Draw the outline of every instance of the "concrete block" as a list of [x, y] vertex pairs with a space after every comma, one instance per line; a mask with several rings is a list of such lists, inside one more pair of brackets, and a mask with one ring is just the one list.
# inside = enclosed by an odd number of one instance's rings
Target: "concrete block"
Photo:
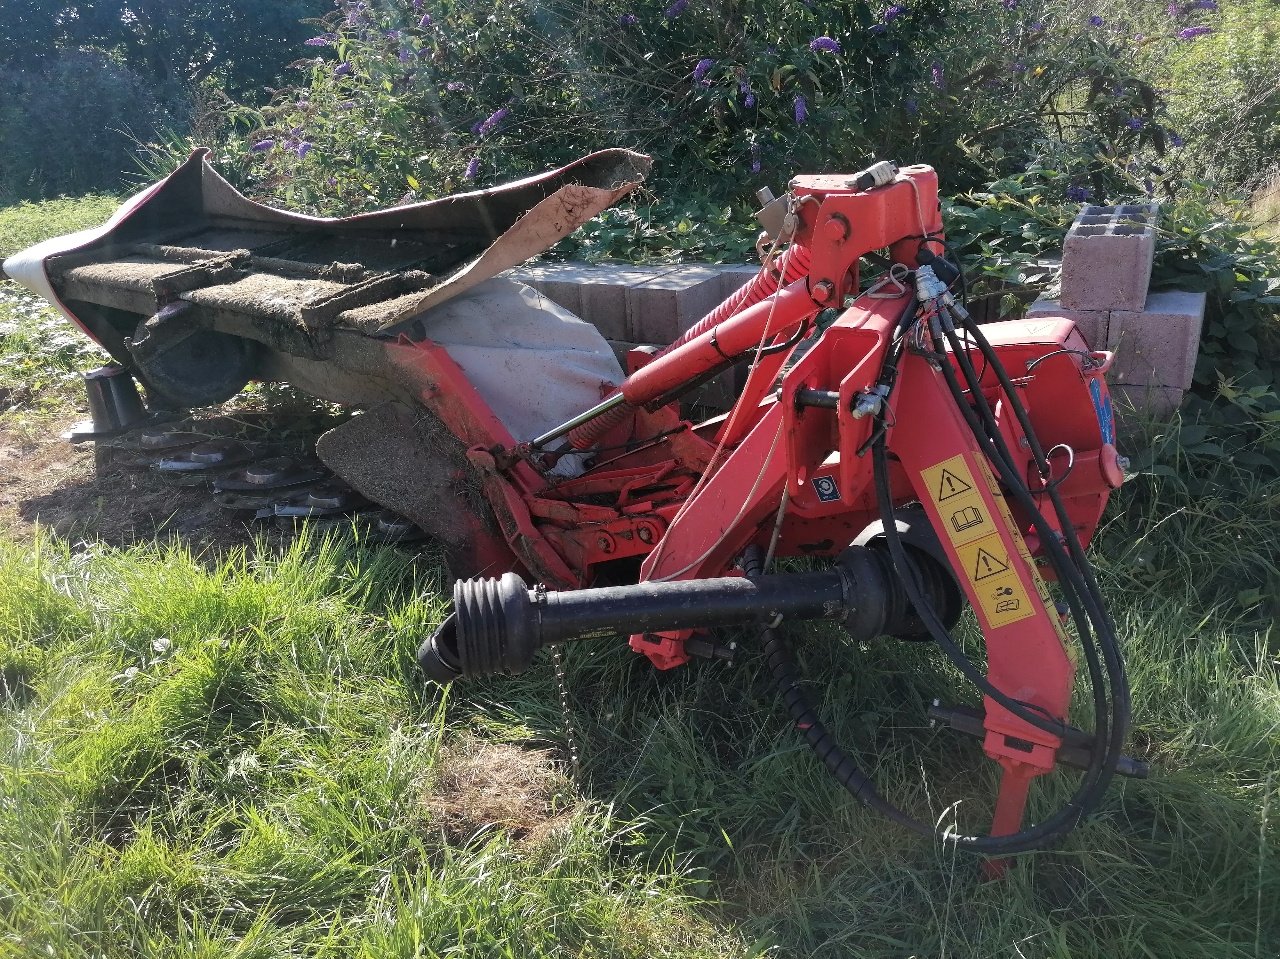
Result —
[[1109, 311], [1069, 310], [1062, 306], [1058, 300], [1038, 299], [1028, 308], [1025, 317], [1029, 319], [1037, 317], [1058, 317], [1073, 321], [1091, 347], [1100, 350], [1108, 348], [1109, 336], [1109, 319], [1110, 315]]
[[628, 340], [626, 289], [659, 279], [677, 268], [670, 266], [645, 267], [625, 265], [595, 265], [572, 262], [533, 264], [507, 274], [537, 289], [553, 301], [596, 326], [607, 339]]
[[1108, 349], [1116, 353], [1116, 361], [1108, 377], [1114, 384], [1168, 387], [1184, 390], [1190, 387], [1198, 353], [1207, 294], [1176, 291], [1151, 294], [1143, 311], [1113, 311], [1110, 315]]
[[721, 300], [726, 299], [759, 274], [761, 266], [757, 264], [738, 264], [717, 266], [721, 276]]
[[1064, 241], [1060, 301], [1067, 309], [1099, 311], [1118, 309], [1136, 311], [1144, 309], [1153, 261], [1158, 204], [1142, 204], [1111, 207], [1085, 206], [1072, 225]]
[[1118, 384], [1109, 386], [1115, 416], [1117, 421], [1117, 434], [1121, 439], [1121, 448], [1124, 452], [1123, 436], [1139, 432], [1136, 428], [1145, 418], [1163, 421], [1169, 420], [1181, 405], [1185, 391], [1175, 387]]
[[627, 339], [638, 342], [669, 343], [722, 302], [720, 272], [716, 267], [691, 265], [675, 268], [670, 272], [643, 283], [627, 287], [626, 294]]

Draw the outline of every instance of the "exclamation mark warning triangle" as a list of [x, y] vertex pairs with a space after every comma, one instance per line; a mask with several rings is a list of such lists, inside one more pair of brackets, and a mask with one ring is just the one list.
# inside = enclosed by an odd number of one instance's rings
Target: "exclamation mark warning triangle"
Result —
[[976, 555], [973, 580], [976, 582], [1007, 571], [1011, 568], [1000, 558], [984, 549], [979, 548]]
[[953, 497], [961, 495], [972, 490], [973, 486], [955, 474], [944, 468], [941, 473], [939, 481], [939, 489], [937, 501], [942, 502]]

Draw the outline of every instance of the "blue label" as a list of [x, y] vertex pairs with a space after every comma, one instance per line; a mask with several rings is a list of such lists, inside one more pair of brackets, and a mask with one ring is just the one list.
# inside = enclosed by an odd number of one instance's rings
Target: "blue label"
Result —
[[811, 482], [820, 501], [825, 502], [831, 502], [839, 500], [840, 496], [839, 488], [834, 477], [826, 476], [814, 477]]
[[1109, 394], [1104, 398], [1100, 380], [1096, 377], [1089, 380], [1089, 388], [1104, 443], [1114, 445], [1115, 441], [1115, 432], [1113, 406]]

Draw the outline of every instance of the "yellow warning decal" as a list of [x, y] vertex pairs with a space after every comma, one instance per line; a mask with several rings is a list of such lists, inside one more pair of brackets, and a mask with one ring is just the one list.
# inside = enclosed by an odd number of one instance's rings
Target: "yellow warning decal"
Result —
[[976, 485], [973, 475], [963, 456], [955, 456], [923, 471], [923, 477], [930, 496], [940, 512], [944, 531], [953, 544], [957, 546], [991, 535], [998, 530]]
[[1000, 536], [994, 534], [975, 542], [957, 547], [958, 558], [984, 616], [992, 627], [1001, 627], [1019, 621], [1035, 614], [1036, 610], [1013, 565], [1015, 561], [1010, 556]]
[[[1015, 562], [1001, 539], [997, 523], [964, 456], [958, 455], [921, 471], [925, 486], [940, 515], [941, 529], [958, 553], [962, 573], [968, 581], [987, 622], [994, 627], [1001, 627], [1035, 615], [1036, 611], [1016, 571]], [[983, 481], [992, 492], [1006, 529], [1016, 530], [994, 479], [983, 463], [979, 462]], [[1023, 556], [1022, 560], [1031, 571], [1030, 556]]]

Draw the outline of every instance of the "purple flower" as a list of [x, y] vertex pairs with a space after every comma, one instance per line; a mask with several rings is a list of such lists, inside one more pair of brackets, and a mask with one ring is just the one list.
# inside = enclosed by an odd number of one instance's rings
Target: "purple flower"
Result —
[[891, 22], [907, 11], [906, 6], [899, 4], [894, 4], [885, 10], [883, 14], [883, 19], [885, 23]]
[[334, 77], [344, 77], [350, 75], [354, 70], [353, 65], [349, 62], [342, 62], [334, 69], [333, 73]]
[[465, 83], [458, 81], [451, 81], [446, 84], [446, 90], [450, 92], [455, 92], [464, 91], [470, 88]]
[[1208, 26], [1194, 26], [1182, 30], [1177, 34], [1179, 40], [1188, 41], [1213, 32], [1213, 28]]
[[432, 24], [432, 18], [430, 14], [426, 12], [421, 18], [418, 24], [419, 29], [428, 29]]
[[1027, 68], [1025, 64], [1020, 62], [1016, 62], [1010, 66], [1010, 71], [1015, 74], [1020, 74], [1026, 72]]
[[264, 152], [272, 149], [275, 145], [275, 141], [271, 139], [264, 139], [253, 144], [251, 148], [251, 152]]
[[1217, 0], [1195, 0], [1191, 5], [1191, 9], [1198, 9], [1214, 12], [1216, 12], [1220, 9]]
[[480, 162], [477, 155], [470, 160], [463, 174], [465, 179], [472, 180], [477, 176], [479, 169]]
[[413, 9], [417, 10], [421, 9], [424, 3], [424, 0], [413, 0], [412, 5]]
[[794, 111], [794, 119], [797, 124], [801, 124], [805, 123], [808, 117], [807, 102], [803, 95], [797, 94], [794, 99], [793, 103]]
[[913, 98], [908, 98], [904, 103], [904, 108], [908, 114], [915, 115], [919, 112], [919, 108], [917, 100]]
[[328, 34], [311, 38], [305, 41], [304, 45], [312, 47], [317, 47], [332, 46], [334, 42], [334, 38]]
[[1019, 5], [1019, 0], [1002, 0], [1002, 3], [1005, 9], [1011, 11], [1017, 10]]
[[664, 15], [668, 19], [674, 19], [679, 17], [689, 5], [690, 0], [675, 0], [665, 11]]
[[632, 13], [629, 13], [619, 16], [619, 24], [626, 27], [635, 26], [639, 23], [639, 17]]
[[1169, 17], [1174, 18], [1181, 16], [1181, 6], [1175, 1], [1169, 3], [1166, 8], [1166, 12]]
[[938, 89], [943, 89], [945, 82], [944, 72], [940, 63], [935, 61], [931, 67], [931, 81], [933, 86]]
[[1101, 27], [1105, 24], [1101, 16], [1095, 14], [1088, 18], [1088, 24], [1092, 27]]
[[412, 50], [401, 46], [398, 56], [400, 63], [406, 64], [412, 61], [414, 54]]
[[387, 39], [391, 39], [396, 40], [400, 39], [402, 32], [396, 28], [391, 30], [387, 31], [385, 35]]
[[1144, 42], [1145, 38], [1145, 34], [1137, 34], [1134, 38], [1134, 42], [1140, 44]]
[[473, 132], [476, 132], [479, 136], [484, 136], [491, 132], [509, 115], [510, 111], [506, 106], [496, 111], [473, 128]]
[[1035, 33], [1044, 32], [1046, 25], [1041, 21], [1037, 21], [1030, 24], [1028, 28], [1030, 32]]
[[1068, 200], [1076, 202], [1086, 202], [1089, 198], [1092, 192], [1086, 187], [1073, 185], [1068, 188], [1066, 192], [1066, 196]]
[[1126, 127], [1131, 130], [1136, 131], [1143, 129], [1144, 125], [1144, 121], [1138, 117], [1131, 117], [1126, 123]]
[[1168, 130], [1168, 140], [1171, 145], [1176, 148], [1180, 148], [1184, 146], [1185, 142], [1181, 136], [1173, 130]]
[[311, 143], [303, 141], [299, 143], [294, 147], [294, 151], [300, 159], [304, 159], [313, 148]]
[[752, 143], [750, 147], [751, 163], [750, 170], [752, 174], [757, 174], [761, 172], [762, 167], [760, 157], [760, 147], [758, 143]]
[[830, 37], [824, 36], [820, 36], [810, 41], [809, 47], [812, 52], [824, 52], [838, 54], [842, 52], [840, 43], [836, 40]]
[[713, 69], [716, 64], [715, 59], [703, 58], [698, 61], [692, 73], [692, 79], [695, 83], [699, 83], [710, 86], [710, 81], [705, 79], [708, 73]]
[[756, 104], [756, 95], [748, 82], [744, 80], [739, 82], [739, 91], [743, 98], [743, 106], [748, 109], [754, 108]]

